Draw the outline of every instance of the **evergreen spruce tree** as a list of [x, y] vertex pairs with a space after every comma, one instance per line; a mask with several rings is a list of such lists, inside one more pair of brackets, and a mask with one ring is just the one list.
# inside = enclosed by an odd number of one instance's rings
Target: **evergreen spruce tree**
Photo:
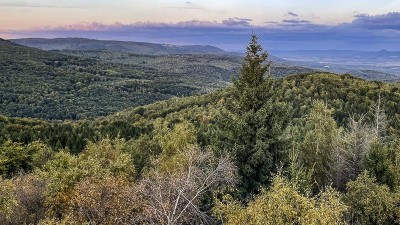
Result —
[[289, 115], [291, 111], [288, 105], [278, 101], [278, 94], [274, 88], [275, 81], [271, 76], [267, 75], [270, 65], [267, 61], [268, 55], [259, 43], [256, 35], [252, 35], [250, 44], [248, 45], [245, 57], [238, 78], [233, 80], [234, 85], [232, 97], [225, 102], [222, 110], [222, 115], [218, 122], [220, 128], [218, 138], [216, 145], [223, 149], [230, 151], [235, 158], [239, 171], [240, 180], [239, 183], [239, 191], [243, 197], [247, 197], [249, 194], [257, 192], [259, 188], [267, 185], [270, 181], [270, 177], [287, 158], [287, 154], [283, 154], [282, 149], [284, 149], [280, 138], [283, 130], [288, 123]]
[[272, 87], [273, 79], [268, 75], [266, 78], [266, 74], [270, 67], [270, 62], [266, 63], [268, 57], [268, 53], [264, 51], [262, 47], [258, 42], [258, 37], [253, 34], [251, 38], [251, 42], [247, 47], [246, 55], [243, 61], [242, 66], [238, 79], [235, 79], [233, 83], [234, 83], [236, 99], [238, 101], [239, 107], [238, 109], [244, 112], [253, 110], [256, 111], [260, 109], [268, 98]]

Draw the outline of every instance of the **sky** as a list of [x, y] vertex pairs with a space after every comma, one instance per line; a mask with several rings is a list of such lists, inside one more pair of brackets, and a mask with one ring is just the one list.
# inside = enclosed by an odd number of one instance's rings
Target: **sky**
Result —
[[400, 50], [400, 0], [264, 0], [117, 0], [0, 0], [0, 38], [10, 39], [15, 38], [38, 37], [50, 38], [63, 37], [82, 37], [95, 39], [137, 41], [176, 44], [180, 45], [193, 44], [207, 44], [217, 46], [229, 51], [243, 51], [245, 46], [253, 32], [260, 36], [260, 40], [266, 49], [279, 50], [293, 50], [306, 49], [313, 50], [340, 49], [363, 50]]

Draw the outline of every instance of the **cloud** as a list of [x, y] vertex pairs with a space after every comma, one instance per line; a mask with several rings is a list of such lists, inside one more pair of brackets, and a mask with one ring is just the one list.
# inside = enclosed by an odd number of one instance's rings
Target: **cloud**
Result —
[[288, 14], [286, 15], [294, 17], [298, 17], [299, 15], [293, 12], [290, 11], [286, 13]]
[[263, 23], [267, 24], [279, 24], [279, 22], [275, 21], [267, 21]]
[[309, 24], [312, 22], [308, 20], [289, 19], [285, 19], [281, 21], [284, 23], [291, 24]]
[[227, 50], [240, 51], [244, 49], [252, 32], [259, 34], [262, 42], [268, 49], [292, 50], [297, 49], [339, 49], [372, 50], [386, 49], [391, 50], [400, 50], [399, 40], [400, 36], [400, 29], [398, 25], [400, 20], [400, 13], [391, 13], [382, 15], [356, 15], [352, 22], [333, 25], [318, 24], [311, 21], [298, 18], [292, 19], [286, 19], [278, 22], [269, 21], [259, 26], [251, 25], [252, 19], [234, 17], [221, 21], [210, 21], [194, 20], [171, 23], [140, 22], [129, 24], [116, 23], [112, 24], [92, 23], [84, 23], [66, 26], [54, 27], [45, 27], [19, 31], [0, 31], [0, 35], [19, 37], [82, 37], [99, 39], [137, 41], [178, 44], [208, 44], [217, 46]]
[[381, 15], [374, 15], [376, 16], [365, 14], [360, 14], [355, 16], [355, 19], [350, 25], [364, 28], [373, 30], [386, 29], [400, 30], [400, 13], [398, 12], [394, 12], [390, 13]]
[[225, 20], [222, 21], [223, 26], [224, 25], [231, 26], [250, 26], [250, 21], [251, 23], [252, 19], [250, 19], [234, 17], [235, 18], [229, 18]]

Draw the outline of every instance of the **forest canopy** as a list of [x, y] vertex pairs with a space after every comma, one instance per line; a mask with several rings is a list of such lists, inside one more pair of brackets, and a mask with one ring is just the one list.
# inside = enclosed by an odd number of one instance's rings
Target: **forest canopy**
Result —
[[207, 94], [166, 100], [147, 105], [127, 109], [105, 117], [74, 121], [50, 121], [0, 116], [0, 224], [381, 224], [400, 224], [400, 84], [368, 81], [350, 76], [327, 73], [317, 73], [294, 75], [279, 79], [269, 75], [269, 57], [258, 42], [257, 36], [253, 35], [233, 86]]

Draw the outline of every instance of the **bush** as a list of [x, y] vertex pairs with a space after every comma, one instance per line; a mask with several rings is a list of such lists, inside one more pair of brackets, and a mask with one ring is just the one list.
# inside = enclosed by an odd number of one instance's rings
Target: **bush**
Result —
[[302, 195], [287, 181], [281, 176], [275, 177], [271, 187], [268, 191], [262, 191], [253, 201], [249, 202], [247, 206], [244, 206], [240, 203], [233, 200], [229, 195], [224, 197], [222, 201], [218, 201], [213, 212], [216, 217], [222, 220], [223, 224], [242, 225], [256, 225], [260, 224], [273, 225], [299, 224], [306, 225], [312, 224], [317, 225], [323, 224], [327, 225], [338, 224], [344, 224], [344, 214], [346, 207], [340, 199], [340, 194], [331, 188], [315, 197], [310, 197]]

